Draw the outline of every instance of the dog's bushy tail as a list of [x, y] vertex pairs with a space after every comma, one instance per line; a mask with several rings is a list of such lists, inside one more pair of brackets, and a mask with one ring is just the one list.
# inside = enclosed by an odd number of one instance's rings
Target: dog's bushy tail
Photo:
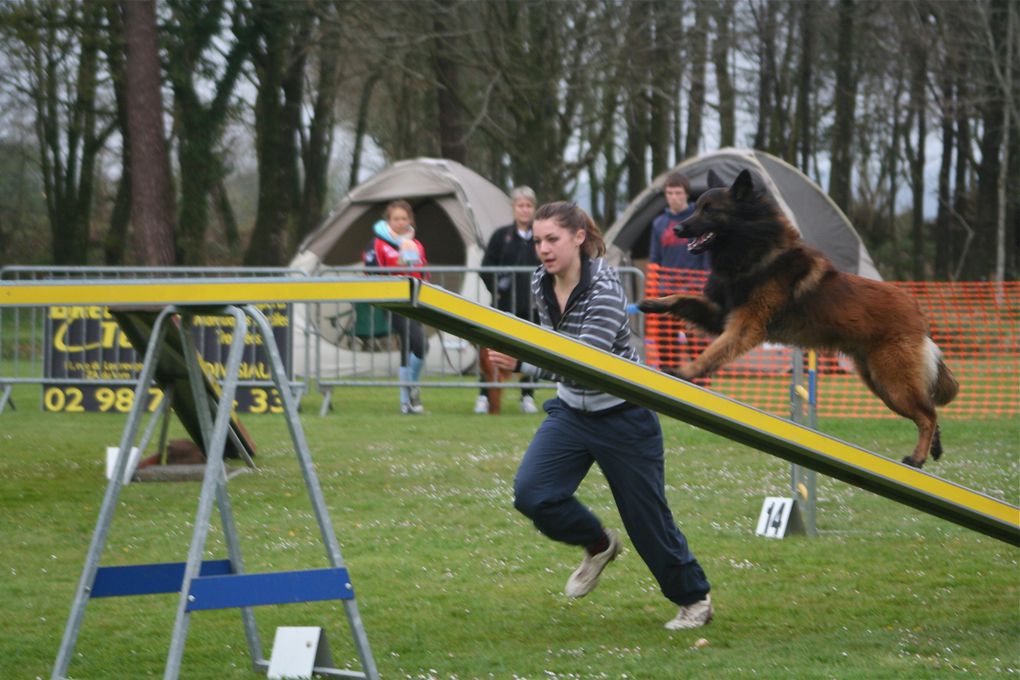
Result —
[[959, 389], [959, 384], [952, 372], [944, 362], [942, 353], [939, 347], [929, 338], [925, 338], [926, 352], [929, 363], [929, 387], [932, 400], [935, 406], [943, 406], [949, 403], [957, 396]]
[[943, 406], [950, 403], [957, 395], [959, 391], [959, 384], [949, 367], [944, 363], [940, 357], [938, 361], [937, 374], [932, 393], [934, 403], [938, 406]]

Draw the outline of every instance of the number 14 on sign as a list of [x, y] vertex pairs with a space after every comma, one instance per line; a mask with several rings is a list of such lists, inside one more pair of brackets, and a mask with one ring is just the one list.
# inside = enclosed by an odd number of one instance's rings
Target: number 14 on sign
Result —
[[766, 497], [763, 504], [755, 534], [773, 538], [782, 538], [786, 535], [790, 518], [794, 503], [794, 499], [781, 497]]

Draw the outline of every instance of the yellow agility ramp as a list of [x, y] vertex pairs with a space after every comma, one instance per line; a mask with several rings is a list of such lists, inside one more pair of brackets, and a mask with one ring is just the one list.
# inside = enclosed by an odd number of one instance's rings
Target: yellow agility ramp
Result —
[[472, 341], [510, 353], [539, 366], [720, 435], [1014, 545], [1020, 546], [1020, 508], [775, 416], [639, 364], [624, 359], [416, 279], [380, 276], [355, 278], [167, 280], [121, 281], [32, 282], [0, 285], [0, 305], [167, 304], [221, 304], [245, 302], [301, 302], [345, 300], [371, 302]]

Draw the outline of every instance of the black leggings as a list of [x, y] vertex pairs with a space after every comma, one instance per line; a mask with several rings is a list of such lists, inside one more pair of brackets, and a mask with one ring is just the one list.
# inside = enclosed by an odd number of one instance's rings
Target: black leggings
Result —
[[391, 326], [400, 339], [401, 366], [407, 366], [409, 352], [419, 358], [424, 358], [426, 351], [426, 342], [422, 324], [401, 315], [392, 313]]

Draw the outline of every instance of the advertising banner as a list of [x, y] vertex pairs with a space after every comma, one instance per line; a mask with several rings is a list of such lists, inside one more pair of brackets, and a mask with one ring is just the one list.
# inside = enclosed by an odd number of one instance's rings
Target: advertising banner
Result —
[[[135, 398], [134, 385], [141, 370], [144, 348], [134, 349], [105, 306], [54, 306], [47, 309], [44, 343], [44, 378], [42, 400], [42, 410], [53, 412], [129, 412]], [[280, 413], [284, 408], [279, 393], [272, 384], [269, 360], [260, 335], [249, 330], [246, 335], [235, 405], [238, 413]], [[227, 355], [233, 336], [234, 317], [209, 315], [194, 317], [192, 337], [202, 359], [203, 369], [212, 380], [219, 381], [225, 376]], [[288, 379], [292, 377], [290, 342], [291, 305], [277, 303], [256, 305], [271, 324], [275, 341], [280, 352]], [[154, 411], [163, 395], [153, 387], [146, 396], [148, 411]]]

